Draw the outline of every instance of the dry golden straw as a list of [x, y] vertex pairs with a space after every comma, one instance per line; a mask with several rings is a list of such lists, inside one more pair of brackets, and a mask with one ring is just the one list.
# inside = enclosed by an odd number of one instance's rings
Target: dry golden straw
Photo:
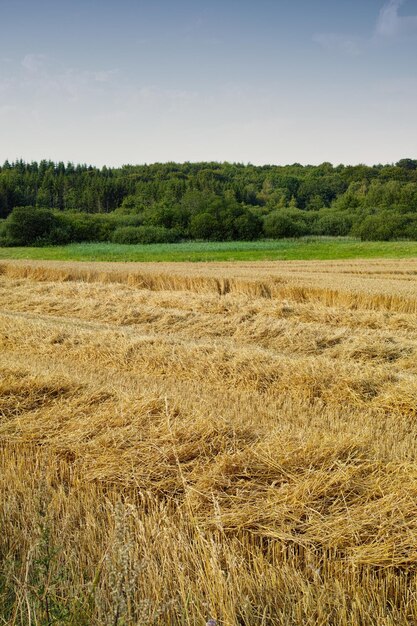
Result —
[[417, 624], [417, 261], [371, 261], [220, 264], [100, 264], [37, 262], [1, 262], [0, 270], [0, 624], [27, 626], [57, 624], [86, 625], [247, 626], [404, 626]]

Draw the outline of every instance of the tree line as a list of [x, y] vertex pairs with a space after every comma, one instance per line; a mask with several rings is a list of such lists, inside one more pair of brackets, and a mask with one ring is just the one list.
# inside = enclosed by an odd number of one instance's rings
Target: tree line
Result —
[[46, 161], [27, 163], [21, 160], [11, 163], [7, 161], [0, 167], [0, 244], [5, 245], [61, 244], [76, 241], [112, 241], [120, 243], [173, 242], [186, 239], [229, 240], [290, 237], [308, 235], [357, 236], [363, 239], [385, 240], [400, 238], [417, 239], [417, 160], [405, 158], [392, 165], [348, 166], [326, 163], [316, 166], [294, 164], [285, 166], [220, 163], [161, 163], [113, 168], [57, 163]]

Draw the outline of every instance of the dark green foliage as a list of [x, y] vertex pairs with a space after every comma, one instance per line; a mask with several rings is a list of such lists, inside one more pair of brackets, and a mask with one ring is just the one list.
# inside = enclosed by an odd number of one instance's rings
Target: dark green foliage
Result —
[[21, 207], [16, 207], [5, 221], [4, 230], [4, 239], [10, 245], [27, 246], [45, 243], [50, 241], [52, 233], [59, 228], [59, 222], [51, 210], [38, 208], [30, 206], [23, 206]]
[[114, 213], [110, 214], [99, 214], [71, 213], [60, 213], [58, 217], [61, 224], [65, 224], [70, 234], [71, 242], [94, 242], [92, 241], [103, 242], [110, 241], [115, 230], [120, 227], [125, 226], [136, 226], [142, 223], [141, 219], [136, 216], [128, 216], [118, 215]]
[[407, 170], [417, 170], [417, 160], [413, 159], [405, 158], [406, 159], [402, 159], [396, 163], [396, 166], [399, 167], [403, 168]]
[[417, 214], [408, 214], [404, 216], [406, 223], [403, 227], [403, 238], [410, 239], [416, 241], [417, 239]]
[[347, 236], [351, 231], [354, 221], [354, 217], [352, 214], [345, 212], [338, 212], [329, 208], [329, 210], [320, 211], [314, 228], [315, 234], [329, 236]]
[[185, 208], [179, 205], [168, 206], [165, 204], [158, 204], [147, 209], [140, 214], [144, 224], [147, 225], [161, 226], [167, 229], [175, 229], [184, 234], [187, 232], [189, 222], [190, 214]]
[[[405, 158], [392, 165], [364, 166], [333, 166], [329, 162], [318, 165], [259, 166], [224, 163], [160, 163], [111, 169], [46, 161], [5, 163], [0, 169], [0, 220], [14, 214], [0, 230], [0, 244], [16, 244], [26, 241], [24, 245], [92, 241], [110, 241], [115, 237], [137, 237], [126, 233], [115, 235], [115, 231], [128, 226], [162, 228], [158, 235], [148, 235], [162, 237], [166, 230], [175, 233], [175, 237], [225, 241], [255, 239], [261, 237], [295, 237], [312, 234], [338, 236], [358, 233], [361, 237], [393, 238], [400, 237], [416, 237], [415, 223], [409, 215], [417, 213], [417, 160]], [[27, 207], [25, 217], [13, 211], [14, 207]], [[394, 215], [409, 216], [404, 219], [395, 219]]]
[[112, 231], [108, 224], [109, 220], [98, 219], [102, 216], [98, 216], [80, 213], [64, 213], [60, 215], [61, 223], [65, 223], [70, 235], [71, 242], [81, 242], [104, 241], [109, 241]]
[[180, 234], [173, 229], [169, 229], [159, 226], [124, 226], [116, 229], [112, 236], [112, 240], [114, 243], [125, 244], [142, 244], [165, 243], [172, 243], [177, 242], [180, 238]]
[[0, 228], [0, 244], [11, 246], [44, 245], [59, 245], [80, 242], [104, 242], [111, 241], [114, 231], [123, 227], [133, 227], [138, 226], [143, 222], [139, 216], [128, 216], [113, 214], [107, 214], [63, 213], [35, 207], [16, 207], [2, 224]]
[[190, 234], [193, 239], [216, 240], [219, 236], [220, 225], [215, 216], [207, 212], [199, 213], [192, 216], [190, 224]]
[[261, 219], [247, 208], [240, 205], [233, 199], [228, 199], [221, 201], [213, 198], [206, 211], [192, 215], [190, 221], [189, 232], [192, 238], [196, 239], [215, 240], [251, 240], [259, 238], [262, 234], [262, 223]]
[[369, 215], [354, 227], [354, 233], [360, 237], [363, 241], [386, 241], [405, 237], [407, 225], [407, 220], [402, 216], [394, 213], [386, 212], [374, 215]]
[[274, 238], [298, 237], [304, 235], [310, 234], [310, 229], [305, 218], [305, 214], [301, 211], [295, 209], [289, 210], [281, 209], [273, 212], [266, 216], [264, 222], [264, 231], [267, 237]]
[[234, 228], [237, 240], [253, 240], [259, 238], [262, 234], [263, 230], [262, 225], [262, 220], [257, 216], [249, 211], [246, 211], [234, 219]]

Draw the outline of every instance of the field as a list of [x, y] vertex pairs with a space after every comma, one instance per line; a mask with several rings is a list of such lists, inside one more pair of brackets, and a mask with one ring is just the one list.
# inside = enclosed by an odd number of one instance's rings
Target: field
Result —
[[398, 260], [151, 264], [2, 260], [0, 269], [0, 624], [26, 626], [64, 624], [75, 626], [204, 626], [211, 617], [221, 626], [409, 626], [417, 624], [417, 259]]
[[348, 237], [303, 237], [298, 239], [265, 240], [240, 242], [199, 242], [193, 241], [174, 244], [122, 245], [110, 243], [96, 243], [72, 244], [64, 246], [0, 248], [0, 259], [44, 259], [48, 260], [158, 262], [181, 261], [185, 262], [279, 260], [323, 260], [369, 258], [402, 258], [417, 257], [417, 241], [364, 242]]

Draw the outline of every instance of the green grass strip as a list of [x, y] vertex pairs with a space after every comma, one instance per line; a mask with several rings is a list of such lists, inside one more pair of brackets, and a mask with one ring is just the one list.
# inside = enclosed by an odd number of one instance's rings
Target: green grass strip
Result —
[[265, 240], [250, 242], [186, 242], [174, 244], [126, 245], [107, 243], [70, 244], [65, 246], [0, 248], [0, 259], [32, 259], [82, 261], [166, 262], [175, 261], [207, 262], [214, 261], [308, 260], [329, 260], [363, 258], [402, 258], [417, 257], [417, 242], [404, 241], [386, 242], [364, 242], [350, 238], [312, 237], [297, 239]]

